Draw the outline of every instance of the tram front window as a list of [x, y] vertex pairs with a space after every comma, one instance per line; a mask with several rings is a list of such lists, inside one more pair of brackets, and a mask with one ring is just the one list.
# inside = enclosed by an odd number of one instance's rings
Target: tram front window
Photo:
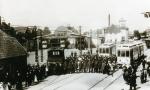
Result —
[[125, 57], [125, 51], [121, 51], [121, 56], [124, 57]]
[[106, 49], [106, 53], [109, 53], [109, 49], [107, 47]]
[[120, 56], [120, 50], [118, 50], [118, 56]]

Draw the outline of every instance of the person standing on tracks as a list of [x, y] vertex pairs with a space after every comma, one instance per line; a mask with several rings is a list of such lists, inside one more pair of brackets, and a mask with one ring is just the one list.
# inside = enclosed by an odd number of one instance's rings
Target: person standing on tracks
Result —
[[145, 67], [146, 61], [144, 59], [142, 63], [143, 69], [145, 69]]
[[150, 78], [150, 65], [148, 65], [147, 70], [148, 75]]
[[137, 79], [136, 73], [133, 73], [129, 75], [130, 80], [129, 78], [130, 82], [129, 80], [130, 84], [130, 90], [136, 90], [136, 77]]
[[144, 68], [141, 73], [141, 83], [146, 83], [147, 79], [147, 72]]
[[123, 76], [124, 80], [128, 83], [126, 84], [129, 84], [128, 76], [129, 76], [128, 70], [126, 66], [124, 66], [123, 73], [124, 71]]

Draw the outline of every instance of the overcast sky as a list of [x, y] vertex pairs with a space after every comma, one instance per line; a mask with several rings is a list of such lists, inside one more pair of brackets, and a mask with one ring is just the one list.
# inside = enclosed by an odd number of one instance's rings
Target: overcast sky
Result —
[[118, 24], [119, 18], [123, 18], [127, 21], [126, 24], [129, 28], [131, 30], [137, 29], [139, 30], [143, 30], [149, 27], [150, 27], [150, 19], [146, 19], [141, 13], [146, 11], [150, 11], [150, 0], [0, 0], [2, 3], [0, 1], [0, 11], [1, 9], [0, 14], [4, 17], [5, 21], [12, 23], [14, 25], [33, 25], [44, 26], [48, 26], [51, 28], [56, 28], [57, 26], [64, 25], [69, 25], [77, 27], [77, 26], [81, 25], [83, 28], [87, 30], [91, 29], [102, 28], [108, 25], [108, 15], [110, 12], [111, 18], [111, 24]]

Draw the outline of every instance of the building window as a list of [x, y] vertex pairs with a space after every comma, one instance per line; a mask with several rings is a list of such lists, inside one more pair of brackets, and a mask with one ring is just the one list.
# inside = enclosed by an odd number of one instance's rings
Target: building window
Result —
[[53, 52], [53, 55], [55, 55], [55, 52]]

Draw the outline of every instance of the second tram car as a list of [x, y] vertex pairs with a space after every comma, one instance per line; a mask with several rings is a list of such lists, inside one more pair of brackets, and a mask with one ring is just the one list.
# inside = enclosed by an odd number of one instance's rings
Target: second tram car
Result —
[[142, 42], [127, 42], [129, 43], [120, 44], [118, 45], [116, 50], [117, 52], [117, 61], [118, 65], [131, 65], [129, 64], [133, 63], [141, 58], [144, 54], [144, 46]]
[[105, 43], [99, 46], [99, 55], [106, 56], [116, 55], [116, 45], [112, 43]]

